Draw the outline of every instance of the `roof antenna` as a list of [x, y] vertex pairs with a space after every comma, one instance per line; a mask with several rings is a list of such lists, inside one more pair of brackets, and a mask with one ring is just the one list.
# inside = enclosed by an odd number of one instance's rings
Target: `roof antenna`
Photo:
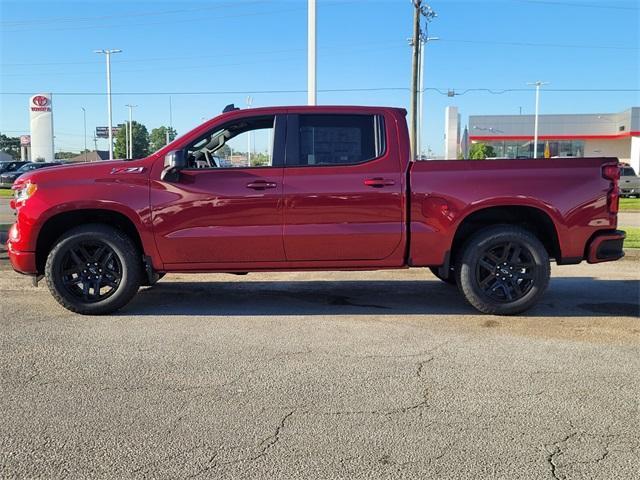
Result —
[[233, 111], [239, 110], [241, 109], [237, 107], [232, 103], [233, 104], [229, 104], [225, 107], [224, 108], [222, 113], [225, 113]]

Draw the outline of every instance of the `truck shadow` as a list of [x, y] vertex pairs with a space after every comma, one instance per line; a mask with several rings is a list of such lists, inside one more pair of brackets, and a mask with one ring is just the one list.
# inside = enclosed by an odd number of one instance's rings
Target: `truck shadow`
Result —
[[[479, 313], [467, 304], [456, 288], [435, 280], [431, 281], [281, 281], [173, 282], [168, 278], [153, 287], [142, 289], [121, 315], [263, 316], [290, 315], [379, 315], [419, 314], [474, 315]], [[586, 277], [554, 277], [551, 282], [549, 289], [539, 304], [527, 313], [531, 315], [545, 317], [622, 316], [640, 316], [638, 297], [640, 281], [626, 280], [603, 280]]]

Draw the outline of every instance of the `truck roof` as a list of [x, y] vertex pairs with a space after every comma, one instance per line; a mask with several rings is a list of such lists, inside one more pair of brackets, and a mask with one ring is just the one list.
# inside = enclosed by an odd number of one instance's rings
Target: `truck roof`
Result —
[[[385, 111], [392, 111], [401, 113], [403, 115], [407, 114], [406, 109], [398, 107], [378, 106], [339, 105], [296, 105], [292, 106], [273, 106], [259, 107], [247, 109], [240, 109], [244, 111], [250, 110], [257, 113], [282, 113], [286, 112], [301, 113], [326, 112], [334, 112], [347, 113], [360, 112], [367, 113]], [[239, 110], [233, 110], [236, 112]]]

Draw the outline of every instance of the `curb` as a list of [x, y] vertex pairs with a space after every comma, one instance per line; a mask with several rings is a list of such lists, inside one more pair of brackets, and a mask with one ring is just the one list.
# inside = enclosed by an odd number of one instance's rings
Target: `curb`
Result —
[[640, 248], [629, 248], [624, 250], [625, 252], [625, 257], [623, 257], [623, 261], [625, 259], [632, 260], [636, 260], [640, 259]]

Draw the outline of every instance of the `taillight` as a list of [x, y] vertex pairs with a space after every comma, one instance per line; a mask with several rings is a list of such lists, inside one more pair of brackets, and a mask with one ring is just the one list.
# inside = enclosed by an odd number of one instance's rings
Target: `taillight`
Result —
[[602, 173], [603, 178], [611, 181], [611, 187], [607, 195], [607, 206], [610, 214], [617, 214], [619, 210], [619, 189], [620, 169], [618, 164], [608, 164], [603, 166]]
[[619, 210], [619, 189], [616, 183], [616, 186], [609, 191], [607, 198], [607, 204], [609, 213], [613, 214], [617, 214]]
[[620, 167], [616, 164], [608, 164], [603, 166], [602, 171], [602, 176], [606, 179], [617, 182], [620, 178]]

